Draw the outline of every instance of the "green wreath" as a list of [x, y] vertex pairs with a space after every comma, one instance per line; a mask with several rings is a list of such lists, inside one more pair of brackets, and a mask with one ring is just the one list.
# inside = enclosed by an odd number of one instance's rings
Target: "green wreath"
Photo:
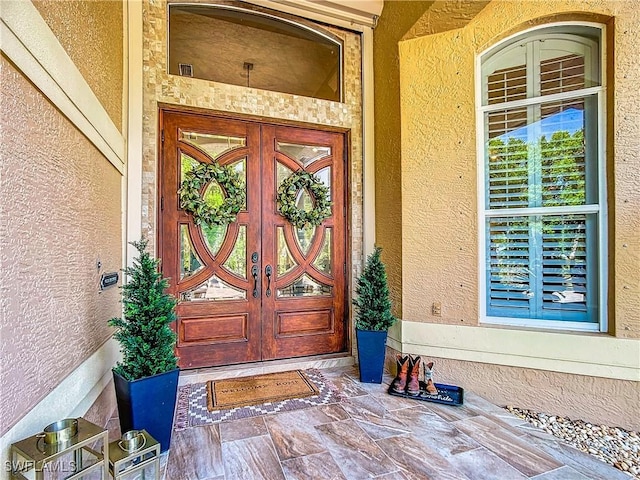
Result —
[[[245, 185], [242, 177], [231, 165], [221, 166], [216, 163], [207, 164], [199, 163], [184, 174], [184, 178], [178, 191], [181, 208], [193, 215], [196, 225], [224, 225], [234, 222], [237, 214], [244, 206], [246, 199]], [[222, 203], [215, 207], [206, 203], [200, 192], [201, 188], [213, 180], [218, 183], [226, 195]]]
[[[278, 206], [280, 213], [296, 227], [301, 228], [308, 224], [315, 226], [320, 225], [323, 220], [331, 216], [331, 207], [332, 203], [329, 199], [329, 188], [322, 183], [314, 174], [303, 171], [298, 171], [293, 173], [284, 180], [278, 188], [277, 197]], [[296, 206], [296, 201], [298, 193], [301, 189], [306, 189], [312, 197], [314, 206], [309, 212], [301, 209]]]

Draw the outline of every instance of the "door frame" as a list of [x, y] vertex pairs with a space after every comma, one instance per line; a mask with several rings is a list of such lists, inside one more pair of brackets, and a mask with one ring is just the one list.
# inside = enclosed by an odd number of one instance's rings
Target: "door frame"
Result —
[[[345, 278], [344, 318], [346, 319], [345, 328], [345, 347], [344, 356], [351, 356], [353, 352], [353, 326], [351, 312], [353, 285], [351, 280], [353, 268], [352, 252], [353, 240], [352, 228], [351, 159], [351, 129], [339, 127], [246, 114], [240, 114], [217, 110], [162, 103], [158, 102], [157, 131], [157, 161], [155, 174], [156, 180], [156, 252], [161, 252], [163, 247], [162, 196], [163, 188], [162, 167], [164, 149], [163, 144], [164, 133], [162, 128], [164, 113], [175, 113], [192, 114], [222, 120], [253, 122], [275, 126], [295, 127], [342, 134], [344, 141], [343, 149], [344, 175], [344, 188], [345, 230], [344, 234], [345, 250], [345, 260], [347, 267]], [[341, 353], [330, 353], [326, 355], [334, 357]], [[175, 321], [171, 328], [176, 329]], [[264, 362], [271, 360], [260, 360]]]

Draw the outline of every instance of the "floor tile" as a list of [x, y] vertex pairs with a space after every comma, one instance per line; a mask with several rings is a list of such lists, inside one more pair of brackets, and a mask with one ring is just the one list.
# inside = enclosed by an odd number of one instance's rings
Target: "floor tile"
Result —
[[346, 480], [346, 478], [333, 458], [328, 452], [318, 454], [305, 456], [283, 461], [282, 466], [287, 480]]
[[335, 377], [329, 377], [328, 380], [346, 397], [354, 397], [362, 395], [366, 395], [368, 392], [360, 387], [360, 383], [355, 381], [347, 375], [343, 373], [339, 376]]
[[210, 426], [196, 427], [173, 432], [170, 451], [167, 463], [166, 478], [172, 480], [203, 480], [217, 477], [224, 474], [222, 459], [221, 445], [218, 427], [214, 425]]
[[398, 470], [399, 471], [392, 472], [378, 476], [374, 477], [377, 480], [408, 480], [409, 476], [408, 478], [402, 471]]
[[[386, 480], [523, 480], [529, 478], [537, 480], [629, 480], [628, 476], [594, 457], [579, 451], [469, 391], [465, 391], [465, 404], [458, 407], [392, 396], [386, 393], [392, 377], [386, 373], [381, 384], [364, 384], [359, 382], [358, 370], [352, 366], [340, 366], [321, 371], [325, 378], [339, 388], [346, 399], [340, 403], [192, 428], [174, 432], [171, 451], [160, 458], [165, 480], [233, 480], [328, 479], [345, 480], [371, 478]], [[109, 423], [110, 435], [119, 438], [118, 418], [114, 416]]]
[[322, 443], [322, 439], [315, 426], [328, 423], [332, 420], [316, 409], [308, 409], [278, 414], [270, 416], [265, 420], [279, 459], [284, 460], [325, 452], [327, 450]]
[[488, 450], [483, 447], [457, 454], [448, 458], [449, 462], [473, 480], [526, 480], [528, 477], [521, 473], [510, 465]]
[[376, 398], [370, 395], [366, 395], [348, 399], [348, 400], [340, 405], [374, 440], [410, 433], [410, 430], [399, 420], [395, 416], [393, 412], [389, 412]]
[[388, 410], [391, 411], [406, 408], [413, 408], [417, 406], [420, 406], [425, 403], [425, 402], [407, 397], [402, 397], [391, 395], [387, 393], [388, 387], [385, 387], [384, 391], [372, 394], [376, 399], [379, 402]]
[[589, 480], [589, 478], [583, 475], [570, 467], [565, 466], [558, 469], [531, 478], [535, 480]]
[[538, 475], [563, 466], [551, 456], [519, 437], [485, 417], [475, 417], [458, 421], [453, 423], [456, 427], [524, 474], [528, 476]]
[[469, 418], [476, 417], [482, 414], [482, 413], [467, 405], [455, 406], [434, 403], [424, 402], [424, 407], [432, 411], [447, 421], [452, 422]]
[[284, 480], [284, 474], [271, 440], [268, 436], [261, 436], [248, 438], [231, 442], [226, 442], [222, 444], [222, 451], [224, 466], [225, 480]]
[[321, 433], [322, 443], [330, 453], [343, 472], [347, 479], [359, 479], [373, 477], [397, 470], [385, 453], [379, 448], [353, 420], [346, 420], [317, 426], [317, 431]]
[[397, 418], [401, 421], [413, 432], [413, 436], [424, 443], [444, 457], [448, 457], [453, 455], [480, 447], [480, 445], [473, 439], [457, 429], [455, 425], [444, 420], [435, 414], [420, 408], [414, 408], [399, 410], [394, 412]]
[[560, 463], [570, 467], [591, 480], [599, 480], [603, 479], [612, 480], [629, 480], [629, 476], [623, 472], [591, 455], [583, 452], [565, 443], [558, 439], [550, 440], [531, 436], [531, 443], [556, 459]]
[[377, 443], [401, 470], [407, 478], [411, 479], [450, 480], [466, 480], [470, 479], [466, 475], [456, 468], [446, 459], [440, 455], [420, 440], [412, 436], [406, 437], [396, 437], [380, 440]]
[[254, 418], [249, 418], [219, 423], [221, 442], [228, 442], [256, 436], [268, 435], [268, 430], [265, 424], [264, 417], [252, 417]]

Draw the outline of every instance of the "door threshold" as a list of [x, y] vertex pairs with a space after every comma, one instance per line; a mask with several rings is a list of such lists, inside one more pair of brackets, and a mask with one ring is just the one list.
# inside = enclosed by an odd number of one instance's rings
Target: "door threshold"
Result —
[[200, 383], [213, 380], [254, 375], [300, 369], [308, 369], [312, 368], [321, 369], [351, 366], [355, 365], [355, 357], [349, 354], [345, 354], [337, 355], [333, 354], [331, 355], [323, 355], [308, 357], [300, 357], [287, 359], [258, 362], [211, 367], [187, 370], [181, 370], [179, 380], [179, 386], [194, 383]]

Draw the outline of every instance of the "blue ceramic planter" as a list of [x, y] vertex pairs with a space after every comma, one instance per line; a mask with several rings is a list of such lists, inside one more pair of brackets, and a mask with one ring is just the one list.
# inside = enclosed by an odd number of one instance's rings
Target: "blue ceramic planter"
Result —
[[156, 440], [161, 444], [161, 452], [167, 451], [170, 445], [177, 391], [179, 368], [171, 371], [133, 381], [128, 381], [113, 371], [121, 430], [122, 433], [132, 430], [144, 429]]
[[382, 383], [382, 378], [384, 366], [387, 331], [380, 331], [362, 330], [356, 329], [356, 334], [358, 350], [358, 359], [360, 375], [360, 381], [364, 383]]

